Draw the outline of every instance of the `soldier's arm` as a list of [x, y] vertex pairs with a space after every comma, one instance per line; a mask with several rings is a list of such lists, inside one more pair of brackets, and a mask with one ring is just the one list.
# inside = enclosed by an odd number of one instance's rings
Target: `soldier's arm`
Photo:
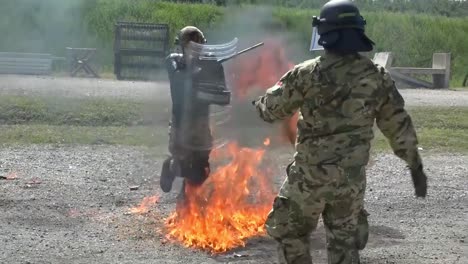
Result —
[[170, 85], [170, 90], [172, 105], [172, 125], [176, 128], [180, 127], [180, 124], [184, 99], [183, 96], [183, 91], [181, 85], [182, 82], [176, 78], [176, 74], [179, 70], [179, 68], [176, 55], [170, 54], [165, 60], [165, 65]]
[[260, 116], [264, 121], [272, 123], [277, 120], [282, 120], [293, 115], [298, 110], [302, 104], [304, 99], [304, 95], [303, 93], [305, 76], [300, 67], [296, 66], [295, 68], [289, 71], [281, 78], [277, 84], [267, 90], [265, 94], [253, 102]]
[[395, 154], [400, 158], [405, 161], [412, 170], [418, 169], [422, 164], [421, 158], [418, 151], [418, 138], [411, 118], [405, 109], [405, 103], [403, 98], [396, 87], [388, 72], [384, 72], [383, 85], [386, 92], [381, 105], [378, 110], [376, 119], [378, 127], [389, 141], [390, 144]]

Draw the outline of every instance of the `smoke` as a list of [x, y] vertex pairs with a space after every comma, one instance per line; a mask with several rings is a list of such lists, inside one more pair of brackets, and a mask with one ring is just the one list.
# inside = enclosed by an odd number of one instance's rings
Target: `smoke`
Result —
[[[237, 72], [240, 67], [231, 67], [241, 60], [244, 63], [251, 59], [253, 66], [258, 58], [256, 55], [266, 52], [272, 53], [276, 51], [269, 51], [264, 49], [276, 48], [279, 44], [283, 48], [287, 58], [291, 63], [295, 64], [311, 58], [311, 55], [306, 48], [311, 43], [303, 43], [299, 41], [295, 32], [288, 32], [285, 26], [274, 17], [274, 7], [268, 6], [256, 6], [242, 7], [230, 6], [222, 23], [217, 24], [212, 30], [204, 31], [209, 44], [219, 44], [229, 42], [235, 37], [239, 39], [238, 50], [246, 48], [260, 42], [265, 42], [265, 45], [250, 51], [224, 64], [228, 75], [233, 68], [236, 74], [250, 74], [245, 72], [241, 73]], [[231, 89], [242, 89], [249, 90], [246, 97], [241, 100], [234, 99], [230, 123], [221, 128], [217, 128], [218, 136], [225, 136], [238, 141], [241, 145], [248, 146], [252, 146], [262, 144], [265, 137], [279, 137], [279, 125], [273, 125], [263, 122], [259, 117], [251, 103], [258, 96], [265, 93], [265, 87], [235, 87], [231, 84]], [[288, 65], [282, 65], [283, 67], [269, 71], [256, 71], [260, 69], [252, 68], [250, 75], [256, 78], [262, 78], [269, 81], [260, 81], [259, 83], [271, 83], [267, 85], [273, 85], [287, 70], [283, 69]], [[274, 76], [264, 76], [270, 73], [275, 73]], [[274, 61], [271, 61], [271, 67], [275, 67]], [[274, 59], [274, 57], [266, 56], [270, 59]], [[281, 61], [279, 53], [277, 57]], [[272, 43], [273, 41], [275, 45], [268, 45]], [[265, 70], [265, 64], [262, 69]]]
[[212, 44], [228, 42], [236, 36], [239, 40], [239, 50], [271, 38], [272, 39], [280, 41], [284, 43], [284, 47], [290, 56], [296, 58], [296, 62], [300, 62], [302, 56], [304, 58], [310, 56], [306, 48], [310, 43], [302, 43], [297, 37], [297, 33], [288, 31], [285, 25], [278, 21], [274, 16], [275, 7], [271, 6], [228, 6], [222, 23], [213, 26], [213, 29], [206, 31], [208, 41]]
[[88, 39], [85, 25], [82, 20], [84, 9], [93, 0], [75, 0], [71, 1], [55, 0], [2, 0], [0, 11], [0, 16], [2, 20], [0, 24], [0, 32], [2, 32], [2, 40], [0, 43], [0, 51], [32, 52], [51, 53], [56, 56], [64, 54], [66, 46], [77, 47], [85, 45]]

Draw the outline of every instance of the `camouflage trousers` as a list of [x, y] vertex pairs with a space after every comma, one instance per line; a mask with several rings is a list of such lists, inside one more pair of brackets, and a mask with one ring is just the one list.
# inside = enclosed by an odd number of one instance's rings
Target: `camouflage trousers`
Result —
[[[320, 215], [322, 216], [326, 232], [328, 264], [359, 264], [359, 250], [364, 247], [358, 239], [364, 235], [357, 232], [363, 232], [367, 243], [367, 214], [363, 208], [363, 203], [366, 184], [365, 166], [345, 168], [334, 166], [304, 166], [293, 163], [287, 168], [287, 177], [274, 201], [273, 208], [269, 214], [266, 223], [266, 228], [269, 235], [279, 242], [278, 252], [280, 264], [312, 264], [312, 259], [309, 247], [309, 235], [316, 229]], [[364, 228], [358, 229], [359, 217]]]

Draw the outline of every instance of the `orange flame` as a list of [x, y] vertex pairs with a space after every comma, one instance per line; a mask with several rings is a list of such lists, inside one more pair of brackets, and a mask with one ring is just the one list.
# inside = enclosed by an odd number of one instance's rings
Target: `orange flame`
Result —
[[226, 156], [231, 158], [230, 163], [220, 167], [213, 173], [201, 187], [196, 188], [189, 185], [186, 186], [186, 202], [177, 207], [176, 211], [165, 221], [168, 231], [167, 239], [179, 241], [186, 247], [196, 247], [216, 253], [221, 253], [240, 246], [245, 246], [245, 239], [265, 233], [264, 224], [274, 198], [274, 189], [272, 181], [267, 177], [268, 173], [260, 167], [266, 150], [260, 149], [241, 148], [235, 143], [229, 143], [225, 149], [215, 151], [212, 156], [213, 162], [221, 162]]
[[[251, 91], [259, 89], [265, 90], [275, 85], [284, 74], [296, 65], [288, 59], [284, 48], [280, 40], [271, 39], [267, 39], [263, 47], [253, 51], [247, 55], [236, 58], [231, 66], [230, 71], [236, 74], [231, 77], [234, 84], [234, 94], [241, 99], [246, 99], [249, 95]], [[298, 116], [297, 112], [294, 116], [283, 121], [281, 125], [281, 137], [283, 141], [294, 144], [296, 137], [296, 129]]]
[[150, 206], [156, 203], [159, 199], [159, 197], [155, 196], [151, 196], [149, 197], [144, 197], [144, 198], [140, 204], [140, 205], [136, 207], [130, 208], [129, 212], [133, 214], [144, 214], [149, 212], [149, 206]]
[[18, 179], [18, 176], [16, 172], [12, 172], [10, 173], [6, 176], [5, 177], [6, 180], [13, 180]]
[[287, 58], [284, 50], [280, 41], [272, 39], [264, 40], [264, 47], [252, 51], [247, 55], [236, 58], [231, 66], [230, 71], [236, 73], [232, 78], [234, 79], [235, 95], [240, 98], [245, 98], [249, 93], [249, 89], [267, 89], [274, 85], [286, 72], [294, 67], [294, 63], [290, 62]]
[[[265, 234], [264, 223], [272, 205], [275, 195], [273, 181], [266, 176], [271, 174], [262, 165], [265, 153], [265, 149], [255, 149], [238, 147], [237, 143], [229, 143], [228, 145], [213, 152], [210, 158], [211, 164], [220, 163], [227, 158], [231, 161], [215, 170], [201, 187], [186, 186], [186, 202], [177, 205], [176, 211], [166, 219], [167, 238], [172, 241], [178, 241], [187, 247], [200, 248], [215, 253], [222, 253], [237, 247], [245, 246], [246, 239]], [[264, 47], [250, 52], [248, 56], [239, 56], [226, 69], [233, 74], [229, 76], [234, 87], [233, 92], [239, 101], [250, 100], [254, 90], [265, 90], [273, 86], [286, 72], [294, 67], [293, 63], [288, 60], [282, 42], [274, 40], [266, 40]], [[291, 143], [295, 143], [296, 133], [296, 125], [298, 114], [282, 122], [281, 131], [281, 139]], [[269, 146], [271, 142], [270, 137], [263, 141], [263, 146]]]

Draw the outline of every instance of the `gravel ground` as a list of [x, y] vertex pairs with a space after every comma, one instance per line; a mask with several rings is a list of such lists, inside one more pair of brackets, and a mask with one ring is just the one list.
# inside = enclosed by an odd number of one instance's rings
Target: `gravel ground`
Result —
[[[247, 247], [215, 257], [165, 241], [158, 231], [164, 218], [174, 210], [176, 192], [166, 194], [160, 193], [158, 180], [162, 157], [155, 157], [148, 154], [148, 149], [100, 145], [88, 146], [65, 146], [38, 145], [0, 148], [0, 177], [16, 173], [17, 179], [0, 180], [0, 263], [240, 263], [276, 263], [275, 243], [267, 237], [249, 240]], [[370, 242], [362, 254], [363, 263], [394, 263], [403, 264], [468, 263], [468, 250], [466, 242], [468, 231], [467, 217], [468, 207], [467, 189], [468, 169], [468, 157], [460, 155], [431, 155], [423, 153], [430, 180], [428, 200], [414, 199], [410, 177], [402, 162], [392, 155], [384, 154], [377, 156], [368, 169], [368, 183], [366, 205], [370, 213], [371, 229]], [[169, 92], [166, 82], [134, 82], [105, 80], [3, 75], [0, 79], [0, 94], [21, 94], [75, 97], [101, 97], [132, 98], [140, 100], [151, 98], [167, 103]], [[403, 89], [402, 93], [409, 105], [468, 106], [468, 91], [448, 91]], [[326, 263], [324, 228], [320, 225], [312, 240], [315, 263]], [[127, 214], [130, 208], [138, 205], [145, 196], [160, 195], [159, 201], [147, 215]], [[281, 182], [285, 165], [291, 156], [290, 150], [269, 152], [278, 163], [277, 185]], [[137, 190], [130, 190], [132, 186], [138, 186]]]
[[[105, 79], [71, 78], [59, 77], [37, 76], [0, 75], [0, 94], [32, 95], [61, 96], [78, 98], [89, 97], [99, 97], [132, 98], [138, 100], [145, 100], [149, 99], [165, 101], [169, 98], [169, 92], [168, 83], [164, 80], [156, 82], [126, 81], [120, 81]], [[409, 105], [414, 106], [426, 105], [445, 106], [468, 106], [468, 90], [460, 91], [447, 90], [413, 89], [401, 89], [401, 92]]]
[[[160, 192], [157, 173], [160, 168], [160, 160], [147, 156], [147, 149], [110, 146], [29, 146], [0, 148], [0, 175], [16, 172], [18, 178], [13, 180], [0, 180], [0, 242], [0, 263], [240, 263], [276, 263], [275, 243], [269, 238], [252, 239], [247, 247], [216, 257], [164, 241], [161, 234], [156, 231], [164, 217], [174, 209], [176, 192], [165, 195]], [[401, 161], [391, 155], [382, 155], [377, 157], [368, 170], [367, 207], [370, 212], [371, 232], [369, 245], [362, 253], [363, 263], [427, 264], [432, 263], [468, 263], [468, 250], [466, 242], [468, 229], [467, 219], [468, 203], [467, 191], [468, 157], [455, 155], [425, 156], [426, 167], [430, 178], [429, 197], [425, 200], [414, 199], [409, 175]], [[326, 263], [326, 257], [323, 226], [319, 226], [318, 232], [313, 235], [312, 246], [316, 263]], [[148, 215], [127, 214], [129, 208], [138, 205], [143, 197], [157, 195], [161, 197]], [[283, 152], [270, 154], [279, 160], [277, 164], [286, 164], [289, 155]], [[277, 176], [278, 185], [283, 177], [280, 172]], [[139, 186], [138, 190], [131, 191], [130, 186]], [[235, 257], [234, 252], [243, 257]], [[285, 171], [283, 166], [278, 170]]]

